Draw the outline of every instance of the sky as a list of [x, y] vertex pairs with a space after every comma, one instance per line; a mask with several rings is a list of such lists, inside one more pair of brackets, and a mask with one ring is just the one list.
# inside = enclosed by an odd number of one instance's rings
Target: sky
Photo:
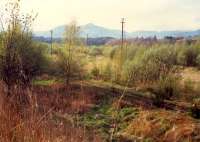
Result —
[[[33, 11], [38, 14], [37, 20], [34, 23], [34, 31], [44, 31], [49, 30], [55, 27], [66, 24], [75, 19], [79, 25], [83, 25], [89, 23], [93, 23], [97, 25], [102, 26], [113, 29], [121, 29], [120, 21], [123, 16], [126, 20], [126, 24], [125, 27], [126, 31], [150, 31], [154, 30], [159, 31], [168, 30], [191, 30], [200, 29], [200, 0], [21, 0], [21, 6], [23, 12], [29, 12]], [[1, 10], [4, 6], [3, 3], [7, 0], [0, 0]]]

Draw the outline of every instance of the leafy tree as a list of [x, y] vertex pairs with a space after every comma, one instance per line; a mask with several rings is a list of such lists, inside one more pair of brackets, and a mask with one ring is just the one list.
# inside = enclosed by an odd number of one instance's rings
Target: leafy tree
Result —
[[41, 45], [37, 44], [38, 43], [33, 42], [32, 38], [31, 29], [32, 22], [35, 20], [36, 16], [33, 16], [29, 14], [24, 15], [20, 15], [20, 0], [14, 1], [16, 0], [13, 0], [13, 1], [7, 4], [4, 15], [7, 16], [3, 19], [5, 20], [1, 19], [1, 25], [3, 30], [1, 33], [1, 38], [2, 46], [0, 50], [0, 76], [1, 78], [7, 86], [8, 88], [8, 95], [10, 95], [11, 88], [14, 86], [28, 86], [30, 83], [33, 77], [34, 77], [40, 73], [45, 59], [42, 49]]

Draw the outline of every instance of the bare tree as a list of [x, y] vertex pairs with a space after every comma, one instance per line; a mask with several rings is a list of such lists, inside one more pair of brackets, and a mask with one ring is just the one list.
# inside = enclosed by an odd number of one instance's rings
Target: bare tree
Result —
[[65, 40], [67, 53], [67, 57], [65, 67], [66, 83], [69, 84], [71, 76], [72, 76], [73, 67], [72, 63], [73, 65], [74, 51], [75, 47], [80, 43], [79, 32], [79, 27], [77, 25], [76, 21], [72, 21], [68, 26], [66, 26], [65, 34], [64, 37], [65, 35]]

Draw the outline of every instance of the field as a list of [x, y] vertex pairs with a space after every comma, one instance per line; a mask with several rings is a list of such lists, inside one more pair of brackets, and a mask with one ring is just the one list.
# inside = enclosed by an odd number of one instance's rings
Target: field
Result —
[[[199, 88], [199, 78], [200, 74], [198, 60], [199, 42], [188, 46], [185, 42], [181, 46], [171, 43], [163, 43], [163, 41], [159, 41], [150, 46], [143, 43], [138, 45], [132, 44], [127, 45], [128, 54], [122, 60], [120, 54], [120, 46], [114, 46], [106, 45], [98, 47], [88, 47], [85, 45], [73, 46], [72, 51], [69, 56], [67, 50], [62, 44], [56, 44], [53, 49], [53, 53], [49, 52], [49, 45], [45, 43], [38, 43], [44, 56], [44, 64], [40, 62], [36, 62], [36, 67], [41, 66], [39, 72], [31, 78], [30, 85], [26, 86], [24, 84], [16, 85], [8, 90], [2, 79], [1, 96], [0, 130], [1, 141], [8, 142], [13, 141], [42, 141], [62, 142], [71, 140], [73, 142], [92, 141], [96, 142], [111, 141], [127, 142], [131, 141], [154, 142], [196, 142], [200, 141]], [[19, 82], [22, 81], [20, 77], [15, 79]]]
[[0, 18], [0, 25], [3, 27], [0, 36], [0, 142], [200, 142], [200, 39], [198, 36], [185, 38], [177, 37], [166, 37], [158, 40], [156, 37], [127, 39], [122, 39], [107, 38], [112, 41], [97, 46], [88, 44], [88, 40], [80, 36], [80, 28], [74, 20], [66, 27], [63, 39], [55, 39], [51, 38], [51, 42], [47, 41], [42, 41], [32, 34], [31, 26], [37, 16], [29, 15], [21, 15], [20, 10], [20, 1], [16, 0], [7, 4], [5, 11], [5, 22]]
[[[34, 107], [23, 110], [22, 116], [17, 113], [13, 119], [13, 114], [1, 112], [1, 120], [6, 126], [1, 126], [1, 130], [7, 130], [1, 133], [3, 141], [9, 141], [10, 138], [19, 140], [32, 141], [64, 141], [69, 140], [78, 142], [81, 141], [92, 141], [96, 142], [101, 141], [122, 141], [160, 141], [164, 142], [173, 141], [191, 141], [198, 142], [199, 138], [200, 126], [199, 128], [200, 121], [192, 117], [191, 111], [192, 105], [189, 101], [177, 100], [179, 99], [164, 102], [165, 106], [160, 108], [155, 105], [152, 97], [149, 92], [142, 90], [138, 91], [134, 88], [127, 87], [127, 88], [120, 85], [112, 84], [102, 81], [89, 80], [87, 81], [75, 81], [71, 83], [70, 88], [66, 87], [61, 81], [44, 80], [36, 80], [31, 91], [34, 95], [36, 97], [34, 101], [36, 103]], [[11, 120], [14, 124], [10, 126]], [[24, 140], [26, 136], [28, 140]], [[33, 128], [30, 131], [29, 127]], [[185, 69], [187, 71], [192, 69]], [[9, 119], [4, 120], [5, 117]], [[20, 103], [20, 108], [22, 107]]]
[[[14, 141], [55, 141], [61, 142], [68, 141], [76, 142], [89, 141], [99, 142], [108, 141], [119, 141], [123, 142], [127, 141], [162, 142], [181, 142], [183, 141], [196, 142], [200, 141], [199, 100], [199, 79], [200, 74], [198, 64], [198, 56], [199, 46], [198, 42], [187, 47], [187, 44], [181, 47], [175, 44], [158, 42], [150, 46], [142, 43], [139, 45], [130, 44], [126, 46], [129, 54], [122, 60], [119, 55], [120, 50], [120, 46], [113, 46], [87, 47], [86, 45], [73, 47], [71, 63], [65, 61], [69, 61], [68, 53], [64, 52], [63, 44], [56, 44], [51, 55], [48, 49], [48, 44], [39, 43], [45, 56], [45, 64], [37, 65], [42, 67], [40, 73], [33, 77], [28, 87], [21, 85], [11, 88], [11, 97], [6, 95], [7, 93], [6, 85], [2, 80], [1, 96], [1, 100], [0, 131], [1, 141], [7, 142]], [[187, 48], [195, 51], [194, 59], [187, 60], [189, 52]], [[71, 71], [68, 70], [70, 65]]]

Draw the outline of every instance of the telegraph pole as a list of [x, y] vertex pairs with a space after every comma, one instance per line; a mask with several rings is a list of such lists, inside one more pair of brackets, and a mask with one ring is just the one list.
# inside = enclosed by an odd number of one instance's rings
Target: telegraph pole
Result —
[[89, 34], [87, 34], [86, 41], [87, 47], [89, 44]]
[[122, 39], [121, 44], [122, 49], [124, 45], [124, 30], [125, 18], [122, 18], [121, 22], [122, 26], [122, 30], [121, 39], [121, 41]]
[[122, 18], [121, 21], [122, 28], [121, 39], [121, 65], [122, 67], [123, 59], [123, 55], [124, 41], [124, 28], [125, 22], [125, 18]]
[[52, 56], [53, 44], [53, 30], [50, 31], [51, 35], [51, 54]]

